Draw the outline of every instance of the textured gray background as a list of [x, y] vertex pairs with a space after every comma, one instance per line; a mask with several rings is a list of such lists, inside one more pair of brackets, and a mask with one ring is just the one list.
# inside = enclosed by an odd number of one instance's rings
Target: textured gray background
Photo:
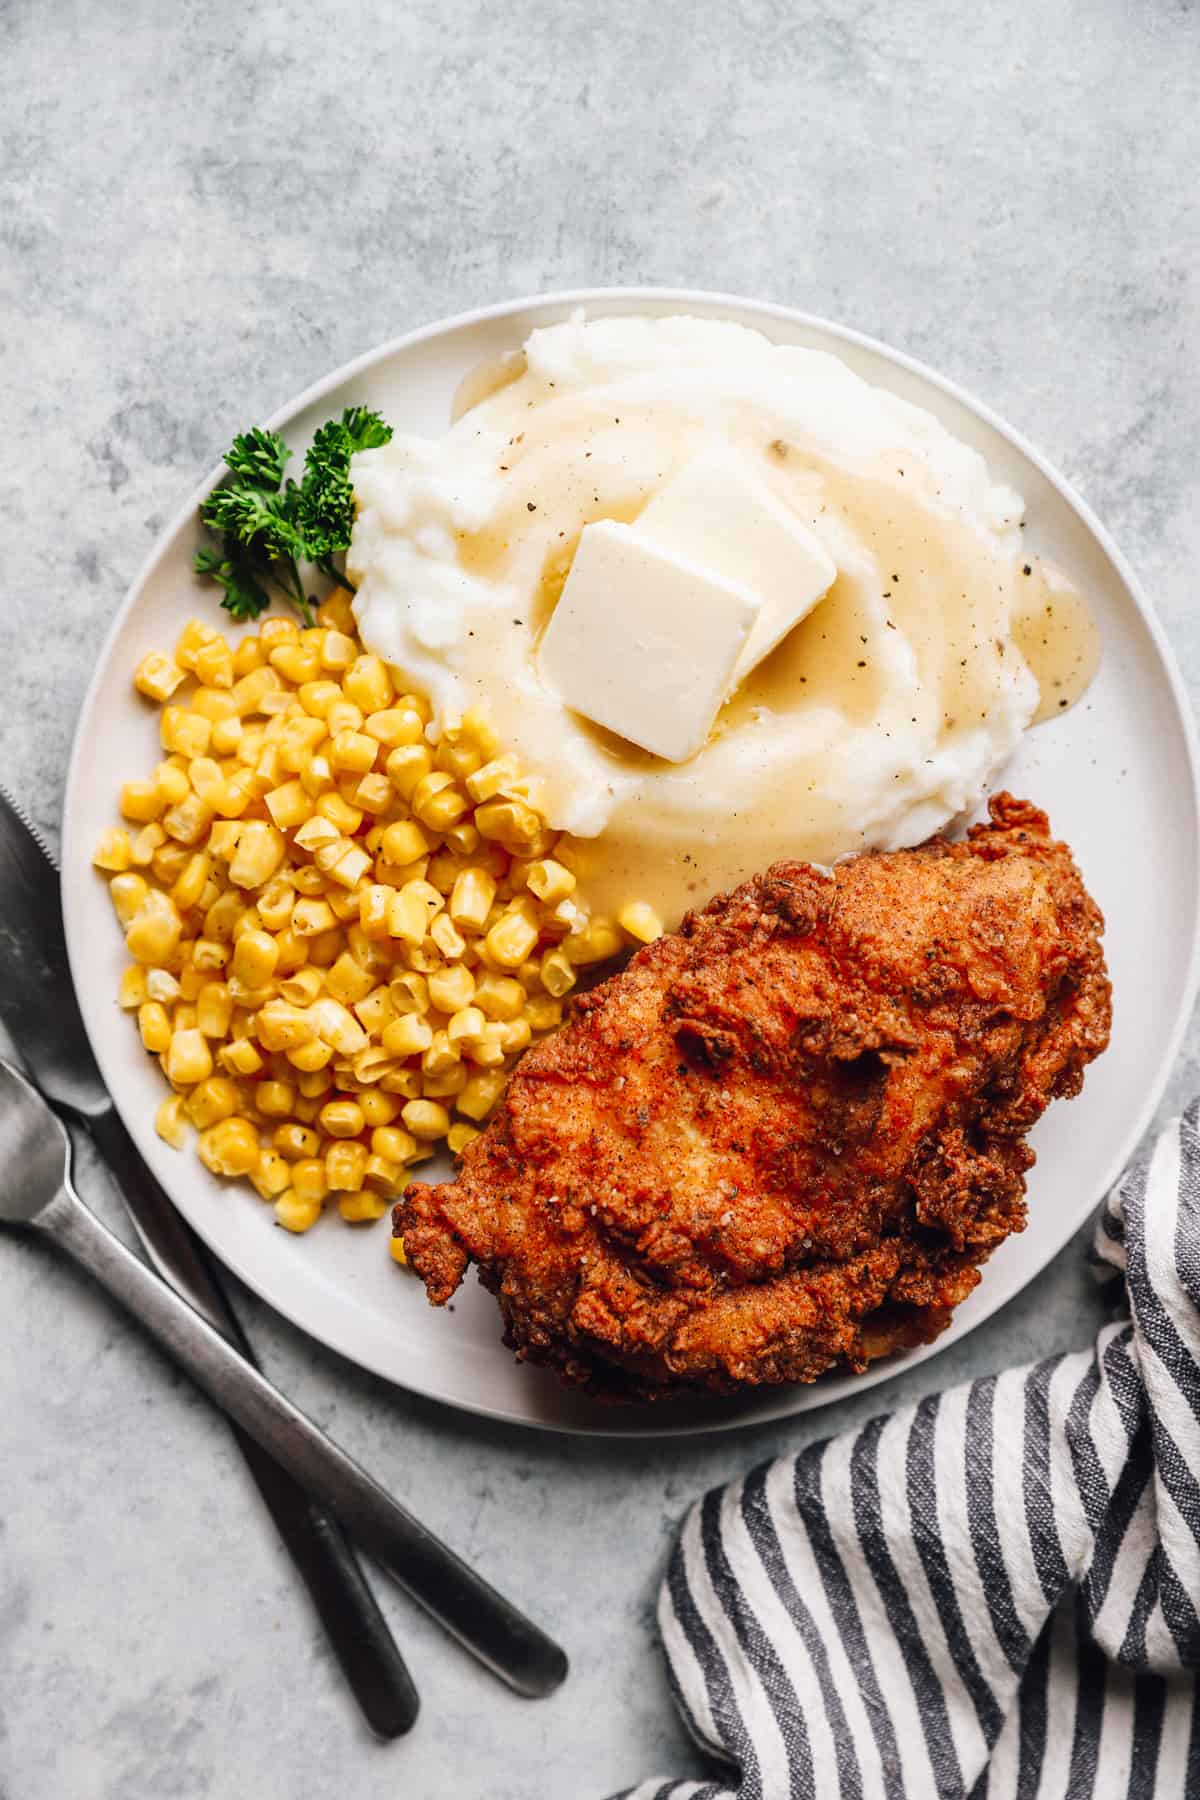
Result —
[[[1200, 676], [1195, 584], [1200, 120], [1195, 9], [1176, 0], [974, 7], [908, 0], [847, 0], [828, 11], [778, 0], [684, 7], [662, 0], [237, 6], [226, 0], [0, 3], [0, 769], [55, 837], [68, 743], [97, 644], [149, 541], [234, 431], [374, 342], [447, 312], [539, 287], [650, 282], [708, 286], [794, 303], [878, 334], [962, 380], [1033, 437], [1081, 485], [1148, 581], [1195, 693]], [[478, 1672], [389, 1587], [382, 1599], [418, 1674], [426, 1710], [409, 1741], [383, 1749], [367, 1738], [219, 1421], [85, 1284], [40, 1250], [0, 1242], [0, 1788], [6, 1800], [400, 1794], [432, 1799], [598, 1796], [649, 1772], [702, 1772], [672, 1710], [653, 1633], [652, 1601], [673, 1527], [691, 1496], [739, 1466], [948, 1380], [1085, 1340], [1097, 1318], [1077, 1240], [1022, 1296], [960, 1347], [854, 1406], [732, 1437], [665, 1444], [571, 1443], [487, 1425], [383, 1387], [244, 1300], [269, 1372], [406, 1501], [561, 1633], [575, 1658], [572, 1681], [548, 1704], [522, 1704]], [[1193, 1033], [1170, 1100], [1193, 1088], [1200, 1042]]]

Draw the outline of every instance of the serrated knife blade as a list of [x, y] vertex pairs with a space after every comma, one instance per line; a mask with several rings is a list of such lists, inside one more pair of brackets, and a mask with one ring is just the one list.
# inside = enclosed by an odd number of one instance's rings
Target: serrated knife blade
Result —
[[89, 1121], [112, 1111], [112, 1104], [91, 1051], [71, 980], [62, 920], [58, 870], [44, 839], [7, 791], [0, 784], [0, 1017], [36, 1084], [51, 1102]]

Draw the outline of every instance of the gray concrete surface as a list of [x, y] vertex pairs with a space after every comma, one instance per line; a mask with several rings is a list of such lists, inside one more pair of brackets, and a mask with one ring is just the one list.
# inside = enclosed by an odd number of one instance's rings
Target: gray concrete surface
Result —
[[[261, 4], [0, 0], [0, 769], [54, 837], [71, 726], [105, 625], [156, 531], [235, 430], [364, 347], [437, 315], [514, 293], [589, 283], [689, 283], [793, 302], [885, 337], [963, 381], [1021, 427], [1079, 482], [1149, 583], [1194, 693], [1200, 685], [1195, 589], [1200, 114], [1194, 105], [1198, 14], [1177, 0], [965, 7], [913, 0], [675, 5], [668, 0]], [[219, 1420], [82, 1281], [38, 1248], [0, 1241], [0, 1791], [7, 1800], [159, 1800], [224, 1796], [527, 1800], [600, 1796], [647, 1773], [703, 1772], [672, 1710], [654, 1635], [652, 1601], [673, 1527], [692, 1495], [737, 1467], [957, 1377], [1086, 1340], [1097, 1318], [1078, 1240], [1019, 1299], [948, 1355], [849, 1406], [733, 1437], [650, 1444], [570, 1443], [487, 1425], [387, 1388], [308, 1341], [245, 1296], [243, 1311], [272, 1375], [402, 1497], [559, 1631], [575, 1657], [572, 1682], [548, 1704], [521, 1704], [477, 1671], [389, 1586], [382, 1599], [419, 1677], [426, 1709], [412, 1738], [384, 1749], [367, 1738]], [[1192, 1032], [1169, 1101], [1197, 1085], [1200, 1038]]]

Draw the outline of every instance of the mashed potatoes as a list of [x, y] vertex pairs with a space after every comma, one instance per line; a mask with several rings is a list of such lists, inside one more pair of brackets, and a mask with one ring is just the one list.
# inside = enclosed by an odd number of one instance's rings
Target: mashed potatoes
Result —
[[[542, 804], [553, 825], [595, 845], [581, 868], [587, 897], [606, 911], [636, 892], [657, 899], [669, 924], [690, 904], [785, 855], [828, 864], [855, 850], [912, 845], [976, 802], [1039, 708], [1039, 687], [1012, 635], [1012, 612], [1023, 575], [1019, 496], [993, 483], [984, 461], [926, 413], [861, 380], [834, 356], [771, 343], [735, 324], [683, 318], [576, 320], [533, 333], [512, 379], [434, 440], [400, 436], [353, 464], [359, 513], [348, 560], [364, 642], [429, 693], [441, 717], [482, 701], [501, 736], [543, 781]], [[728, 699], [704, 748], [679, 767], [661, 762], [567, 711], [538, 674], [537, 648], [584, 526], [600, 518], [632, 522], [672, 473], [713, 446], [733, 448], [824, 543], [839, 571], [825, 598]]]

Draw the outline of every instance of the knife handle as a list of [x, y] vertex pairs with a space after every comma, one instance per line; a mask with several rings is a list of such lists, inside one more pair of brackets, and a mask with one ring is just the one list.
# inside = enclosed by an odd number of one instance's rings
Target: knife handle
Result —
[[[371, 1730], [388, 1740], [408, 1732], [417, 1717], [419, 1701], [415, 1686], [378, 1603], [339, 1524], [233, 1420], [231, 1428], [253, 1478], [314, 1604], [341, 1669]], [[116, 1112], [112, 1109], [87, 1121], [90, 1134], [121, 1189], [131, 1213], [165, 1275], [191, 1306], [255, 1368], [257, 1360], [200, 1242], [150, 1172]]]

